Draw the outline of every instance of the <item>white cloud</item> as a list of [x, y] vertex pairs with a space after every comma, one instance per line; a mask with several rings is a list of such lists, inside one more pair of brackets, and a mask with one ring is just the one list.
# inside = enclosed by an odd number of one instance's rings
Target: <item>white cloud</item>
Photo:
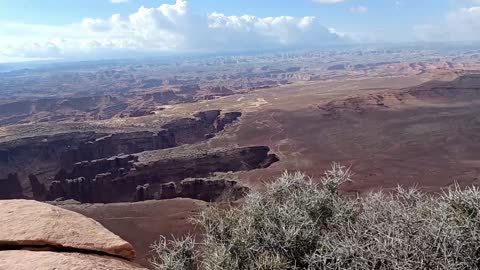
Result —
[[335, 4], [340, 3], [346, 1], [344, 0], [311, 0], [314, 2], [322, 4]]
[[368, 8], [364, 6], [352, 6], [354, 7], [350, 7], [350, 9], [349, 9], [351, 13], [366, 13], [368, 10]]
[[81, 24], [84, 29], [89, 31], [96, 32], [107, 32], [111, 30], [117, 25], [121, 22], [121, 18], [119, 14], [115, 14], [111, 16], [109, 20], [86, 18], [83, 20]]
[[214, 12], [204, 16], [200, 16], [193, 13], [185, 0], [178, 0], [173, 4], [163, 4], [156, 8], [141, 7], [135, 12], [124, 18], [117, 13], [106, 19], [86, 18], [82, 22], [61, 26], [52, 26], [17, 24], [3, 25], [0, 29], [0, 58], [11, 57], [60, 57], [65, 58], [89, 55], [104, 57], [119, 55], [124, 56], [126, 51], [134, 53], [224, 50], [241, 50], [287, 46], [316, 46], [329, 43], [339, 42], [343, 37], [321, 25], [316, 17], [292, 17], [288, 16], [268, 17], [258, 17], [250, 15], [230, 16]]
[[456, 12], [452, 13], [447, 16], [447, 24], [450, 31], [458, 38], [464, 40], [479, 40], [480, 38], [478, 31], [480, 28], [480, 7], [473, 7], [469, 8], [463, 8]]
[[228, 46], [234, 44], [241, 47], [248, 48], [255, 48], [259, 46], [275, 47], [281, 45], [291, 46], [298, 45], [319, 45], [323, 43], [335, 41], [338, 36], [319, 24], [315, 17], [306, 17], [298, 18], [287, 16], [259, 18], [258, 17], [246, 15], [242, 16], [228, 16], [218, 13], [213, 13], [208, 16], [208, 24], [209, 32], [215, 44], [222, 46]]
[[130, 0], [110, 0], [110, 2], [114, 4], [125, 3], [129, 1]]
[[450, 13], [440, 23], [417, 25], [413, 28], [416, 35], [420, 40], [433, 41], [480, 41], [480, 35], [478, 35], [478, 29], [480, 29], [480, 7], [463, 8]]

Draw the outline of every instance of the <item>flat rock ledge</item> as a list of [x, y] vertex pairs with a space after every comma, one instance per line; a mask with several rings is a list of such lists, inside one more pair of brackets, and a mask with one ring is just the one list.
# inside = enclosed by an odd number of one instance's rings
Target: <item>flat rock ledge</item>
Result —
[[11, 250], [7, 251], [0, 251], [0, 269], [3, 270], [65, 270], [147, 270], [131, 262], [121, 259], [113, 257], [89, 254], [73, 253], [64, 253], [45, 251]]
[[51, 269], [62, 270], [73, 269], [77, 270], [98, 269], [144, 269], [131, 262], [135, 259], [135, 252], [132, 245], [111, 232], [94, 220], [74, 212], [41, 202], [26, 200], [8, 200], [0, 202], [0, 269], [17, 270], [29, 269], [44, 270]]

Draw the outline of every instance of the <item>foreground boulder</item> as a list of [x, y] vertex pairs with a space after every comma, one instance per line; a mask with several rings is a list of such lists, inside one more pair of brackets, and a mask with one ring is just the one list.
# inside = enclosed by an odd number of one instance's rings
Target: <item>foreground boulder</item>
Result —
[[99, 269], [143, 269], [130, 262], [135, 258], [135, 252], [132, 245], [106, 229], [99, 223], [80, 214], [41, 202], [25, 200], [8, 200], [0, 202], [0, 269], [34, 269], [38, 270], [47, 269], [54, 269], [58, 270], [65, 269]]
[[73, 253], [64, 253], [45, 251], [11, 250], [6, 251], [0, 251], [0, 269], [11, 270], [86, 270], [147, 270], [131, 262], [117, 258], [106, 256], [102, 256], [89, 254]]
[[0, 202], [0, 216], [2, 221], [0, 224], [0, 247], [5, 246], [13, 247], [18, 246], [29, 246], [33, 247], [38, 246], [59, 249], [77, 249], [117, 256], [130, 260], [134, 259], [135, 253], [131, 245], [106, 229], [100, 224], [92, 219], [87, 218], [77, 213], [73, 212], [47, 204], [34, 201], [24, 200], [9, 200]]

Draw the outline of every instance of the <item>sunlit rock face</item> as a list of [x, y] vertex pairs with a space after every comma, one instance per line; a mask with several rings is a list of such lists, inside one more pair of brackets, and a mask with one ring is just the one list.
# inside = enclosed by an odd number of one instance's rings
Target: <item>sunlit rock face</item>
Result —
[[31, 269], [86, 269], [144, 269], [131, 262], [135, 257], [135, 251], [130, 244], [106, 229], [99, 223], [80, 214], [44, 203], [26, 200], [5, 200], [0, 202], [0, 217], [2, 221], [0, 228], [0, 269], [26, 270]]

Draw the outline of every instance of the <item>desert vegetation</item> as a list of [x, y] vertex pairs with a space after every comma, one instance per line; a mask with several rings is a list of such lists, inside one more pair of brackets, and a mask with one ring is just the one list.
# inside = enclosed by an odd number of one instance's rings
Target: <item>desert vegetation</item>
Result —
[[223, 208], [213, 206], [194, 219], [195, 223], [203, 229], [204, 234], [198, 243], [190, 236], [183, 239], [167, 240], [162, 238], [152, 246], [156, 256], [152, 260], [153, 269], [163, 270], [200, 269], [210, 270], [231, 269], [396, 269], [480, 269], [480, 190], [475, 187], [460, 188], [457, 184], [437, 194], [425, 194], [415, 188], [399, 188], [394, 192], [377, 192], [355, 197], [343, 195], [338, 190], [342, 184], [351, 180], [351, 174], [348, 168], [335, 164], [318, 182], [300, 173], [285, 173], [275, 181], [266, 185], [266, 190], [249, 193], [241, 207]]

